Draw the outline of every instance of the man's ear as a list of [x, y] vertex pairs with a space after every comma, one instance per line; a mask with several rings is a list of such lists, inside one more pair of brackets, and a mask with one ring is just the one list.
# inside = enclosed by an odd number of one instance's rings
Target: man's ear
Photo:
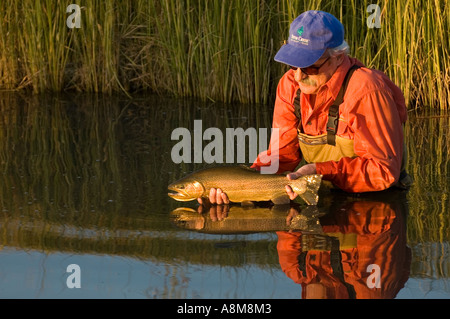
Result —
[[340, 65], [343, 61], [345, 56], [345, 53], [342, 53], [338, 55], [337, 60], [338, 58], [338, 62]]

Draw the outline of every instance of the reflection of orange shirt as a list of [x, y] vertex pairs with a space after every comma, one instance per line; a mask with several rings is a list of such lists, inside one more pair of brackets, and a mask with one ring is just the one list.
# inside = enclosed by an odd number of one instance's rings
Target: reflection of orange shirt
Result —
[[[348, 85], [344, 100], [340, 107], [340, 113], [337, 135], [345, 138], [354, 140], [354, 150], [358, 157], [354, 158], [343, 158], [337, 162], [331, 161], [316, 163], [317, 173], [322, 174], [324, 179], [330, 181], [338, 187], [349, 192], [362, 192], [383, 190], [394, 184], [399, 179], [403, 149], [403, 134], [402, 123], [406, 122], [407, 114], [404, 98], [401, 90], [390, 81], [382, 72], [365, 68], [361, 68], [355, 71]], [[278, 172], [293, 171], [302, 159], [297, 138], [297, 132], [298, 120], [294, 113], [294, 99], [299, 86], [294, 79], [293, 71], [289, 70], [279, 82], [275, 104], [272, 128], [279, 128], [279, 168]], [[362, 65], [359, 61], [353, 58], [346, 57], [329, 81], [322, 87], [316, 96], [315, 101], [311, 100], [311, 95], [301, 94], [301, 110], [302, 126], [305, 134], [316, 136], [326, 133], [326, 125], [328, 118], [328, 109], [337, 96], [345, 76], [350, 67], [355, 64]], [[252, 166], [256, 168], [269, 164], [266, 156], [277, 156], [276, 152], [272, 147], [275, 136], [272, 136], [268, 151], [262, 152]]]
[[[357, 298], [394, 298], [408, 279], [411, 259], [410, 250], [406, 245], [406, 230], [405, 221], [401, 211], [390, 204], [379, 202], [360, 201], [352, 202], [350, 207], [345, 208], [345, 213], [332, 213], [321, 218], [324, 233], [335, 236], [338, 234], [356, 234], [356, 240], [355, 247], [341, 247], [340, 252], [344, 281], [353, 287]], [[277, 232], [279, 260], [282, 269], [288, 277], [305, 288], [308, 284], [320, 282], [326, 286], [329, 298], [349, 298], [348, 290], [342, 281], [333, 274], [330, 257], [330, 251], [311, 250], [302, 254], [301, 240], [302, 232]], [[369, 287], [366, 282], [371, 274], [367, 269], [372, 263], [380, 267], [380, 288]], [[299, 261], [299, 255], [303, 255], [303, 261]]]

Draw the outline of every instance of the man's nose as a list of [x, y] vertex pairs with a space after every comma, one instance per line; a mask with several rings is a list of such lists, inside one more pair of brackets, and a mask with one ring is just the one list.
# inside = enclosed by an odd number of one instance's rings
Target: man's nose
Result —
[[297, 68], [295, 71], [294, 75], [294, 79], [298, 82], [302, 80], [306, 77], [308, 76], [302, 72], [300, 68]]

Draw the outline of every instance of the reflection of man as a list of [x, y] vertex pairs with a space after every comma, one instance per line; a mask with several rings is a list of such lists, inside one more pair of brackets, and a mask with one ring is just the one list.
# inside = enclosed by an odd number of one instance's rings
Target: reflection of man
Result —
[[406, 245], [406, 229], [405, 216], [407, 212], [407, 207], [400, 202], [361, 201], [348, 202], [320, 219], [324, 234], [304, 234], [300, 232], [277, 232], [279, 260], [282, 269], [288, 277], [302, 286], [302, 298], [335, 298], [339, 299], [354, 298], [394, 298], [408, 279], [411, 260], [411, 251]]

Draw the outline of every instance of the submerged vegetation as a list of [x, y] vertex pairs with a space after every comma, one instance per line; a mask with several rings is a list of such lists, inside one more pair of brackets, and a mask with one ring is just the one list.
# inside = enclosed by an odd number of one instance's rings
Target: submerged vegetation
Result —
[[[180, 96], [192, 96], [207, 100], [248, 103], [272, 103], [277, 82], [285, 68], [272, 58], [287, 36], [290, 22], [303, 11], [313, 9], [328, 11], [341, 20], [346, 29], [346, 39], [351, 48], [351, 54], [370, 67], [385, 71], [403, 91], [410, 109], [425, 105], [433, 108], [448, 109], [450, 94], [450, 3], [444, 0], [398, 1], [383, 1], [353, 0], [349, 1], [291, 0], [157, 0], [109, 1], [93, 0], [87, 1], [63, 0], [24, 1], [0, 0], [0, 90], [31, 90], [35, 93], [69, 90], [103, 93], [149, 91]], [[80, 28], [69, 28], [66, 23], [71, 13], [67, 8], [73, 2], [81, 7]], [[367, 11], [369, 4], [378, 3], [381, 10], [380, 28], [368, 28], [367, 20], [373, 12]]]

